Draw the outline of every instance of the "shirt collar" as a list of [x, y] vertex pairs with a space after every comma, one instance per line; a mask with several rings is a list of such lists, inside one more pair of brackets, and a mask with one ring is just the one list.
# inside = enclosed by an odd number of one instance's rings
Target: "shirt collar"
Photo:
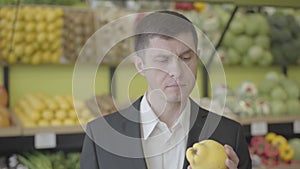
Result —
[[[162, 123], [157, 116], [153, 111], [149, 104], [147, 100], [147, 95], [145, 94], [142, 99], [140, 105], [142, 131], [142, 135], [145, 140], [148, 139], [151, 134], [154, 130], [158, 123]], [[190, 107], [190, 101], [189, 98], [185, 107], [181, 113], [178, 119], [171, 129], [175, 129], [178, 125], [181, 125], [186, 133], [187, 132], [189, 131], [190, 115], [191, 108]]]

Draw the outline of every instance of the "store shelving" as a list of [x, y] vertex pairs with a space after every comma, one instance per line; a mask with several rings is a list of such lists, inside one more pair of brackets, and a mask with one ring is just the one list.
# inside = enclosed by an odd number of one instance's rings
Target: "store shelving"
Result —
[[[0, 143], [1, 147], [0, 156], [5, 156], [10, 155], [16, 153], [22, 153], [28, 151], [36, 150], [35, 145], [34, 147], [35, 141], [35, 136], [12, 136], [10, 137], [0, 137]], [[76, 152], [80, 152], [81, 150], [85, 134], [83, 133], [74, 133], [72, 134], [57, 134], [56, 137], [56, 146], [55, 148], [47, 149], [53, 151]]]
[[255, 122], [265, 122], [269, 124], [287, 123], [294, 123], [292, 122], [300, 120], [300, 115], [286, 115], [282, 116], [262, 116], [254, 117], [238, 118], [237, 120], [243, 125], [248, 125]]
[[58, 126], [40, 127], [26, 127], [22, 128], [22, 135], [27, 136], [31, 136], [36, 134], [37, 133], [47, 133], [64, 134], [71, 134], [84, 133], [83, 127], [79, 125], [76, 125], [72, 126]]
[[233, 0], [234, 2], [234, 4], [242, 6], [245, 5], [250, 6], [248, 5], [255, 6], [267, 6], [282, 7], [286, 7], [299, 8], [300, 6], [300, 2], [296, 0]]
[[300, 2], [296, 0], [192, 0], [195, 2], [199, 2], [216, 3], [227, 3], [234, 4], [240, 6], [267, 6], [282, 7], [286, 7], [299, 8], [300, 6]]
[[294, 164], [296, 165], [284, 165], [273, 167], [264, 167], [266, 166], [262, 167], [254, 168], [252, 169], [299, 169], [300, 167], [300, 165], [298, 164]]
[[[75, 151], [80, 151], [85, 134], [82, 126], [78, 125], [77, 126], [39, 127], [25, 128], [15, 122], [14, 125], [8, 128], [0, 129], [0, 142], [1, 148], [0, 155], [5, 155], [17, 152], [21, 152], [35, 149], [34, 144], [34, 138], [37, 133], [54, 133], [57, 138], [57, 146], [52, 150]], [[268, 131], [272, 131], [290, 137], [300, 137], [300, 135], [293, 132], [293, 122], [296, 120], [300, 120], [300, 115], [294, 115], [290, 116], [271, 116], [239, 118], [234, 119], [238, 121], [245, 127], [246, 138], [251, 137], [251, 131], [250, 127], [252, 123], [259, 122], [266, 122], [268, 125]], [[300, 8], [300, 1], [294, 0], [263, 0], [265, 1], [257, 0], [201, 0], [198, 2], [221, 3], [228, 3], [240, 6], [264, 6], [285, 7]], [[265, 68], [260, 67], [260, 68], [225, 67], [225, 71], [229, 70], [231, 73], [238, 72], [241, 78], [242, 76], [240, 72], [251, 72], [251, 69], [258, 69], [254, 71], [257, 72]], [[51, 67], [57, 69], [72, 68], [73, 64], [68, 64], [62, 65], [45, 65], [45, 67], [41, 66], [35, 68], [46, 69], [49, 71]], [[106, 76], [112, 75], [117, 64], [105, 64], [106, 70], [105, 68]], [[295, 66], [288, 70], [290, 76], [296, 77], [299, 74], [300, 68]], [[274, 169], [300, 169], [299, 164], [294, 166], [289, 166], [271, 167]], [[273, 66], [266, 69], [280, 71], [281, 68], [278, 66]], [[6, 76], [11, 72], [7, 70], [5, 77], [4, 82], [8, 82], [10, 76]], [[11, 70], [18, 70], [21, 66], [16, 65], [17, 66]], [[257, 169], [268, 169], [266, 166], [261, 168], [254, 168]], [[236, 85], [240, 84], [236, 79], [235, 84]], [[5, 69], [9, 70], [9, 66], [4, 68], [7, 68]], [[8, 87], [12, 84], [8, 84], [6, 86]], [[296, 80], [300, 82], [300, 79]], [[61, 89], [62, 91], [66, 90]]]

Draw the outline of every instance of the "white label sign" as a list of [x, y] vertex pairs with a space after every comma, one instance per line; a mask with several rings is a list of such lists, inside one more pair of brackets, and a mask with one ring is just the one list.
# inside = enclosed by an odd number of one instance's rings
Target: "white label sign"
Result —
[[36, 149], [40, 149], [55, 148], [56, 146], [56, 134], [52, 133], [39, 133], [35, 135], [34, 140], [34, 145]]
[[257, 135], [263, 135], [267, 134], [268, 130], [268, 126], [266, 122], [255, 122], [251, 123], [251, 134], [252, 136]]
[[295, 122], [294, 120], [293, 127], [293, 132], [297, 134], [299, 134], [300, 132], [300, 120], [296, 120]]

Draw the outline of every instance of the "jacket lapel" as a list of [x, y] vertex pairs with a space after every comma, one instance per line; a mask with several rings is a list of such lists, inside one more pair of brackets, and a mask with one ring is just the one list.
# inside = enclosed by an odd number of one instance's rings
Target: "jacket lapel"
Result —
[[[190, 124], [190, 130], [188, 135], [188, 139], [186, 149], [192, 146], [193, 146], [193, 144], [199, 141], [200, 134], [206, 119], [207, 113], [208, 112], [198, 106], [191, 98], [191, 107]], [[183, 169], [187, 169], [187, 168], [189, 164], [186, 158], [185, 158], [184, 162]]]
[[[127, 110], [131, 113], [125, 113], [130, 116], [126, 117], [126, 118], [130, 120], [126, 120], [123, 122], [124, 128], [124, 134], [125, 134], [134, 138], [138, 138], [137, 139], [141, 138], [141, 134], [140, 117], [140, 113], [139, 113], [141, 98], [140, 98], [132, 104], [132, 106]], [[137, 153], [141, 158], [135, 158], [129, 159], [133, 162], [129, 164], [132, 166], [122, 166], [122, 168], [142, 169], [147, 169], [146, 163], [142, 146], [142, 141], [140, 140], [141, 141], [137, 141], [136, 149]]]

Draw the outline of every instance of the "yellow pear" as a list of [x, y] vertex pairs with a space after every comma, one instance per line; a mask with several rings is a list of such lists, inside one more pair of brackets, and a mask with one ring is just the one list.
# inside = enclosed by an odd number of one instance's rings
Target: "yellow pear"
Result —
[[50, 124], [48, 120], [43, 119], [41, 120], [40, 120], [37, 122], [38, 126], [42, 126], [43, 127], [51, 125]]
[[55, 116], [57, 119], [61, 119], [62, 120], [66, 118], [67, 117], [67, 113], [63, 110], [58, 110], [55, 112]]
[[76, 125], [76, 123], [73, 119], [67, 118], [68, 119], [64, 119], [63, 124], [66, 125]]
[[61, 120], [57, 119], [52, 119], [50, 122], [51, 125], [54, 126], [61, 126], [63, 124]]
[[50, 120], [54, 118], [54, 112], [48, 109], [44, 109], [46, 110], [42, 110], [42, 117], [45, 119]]
[[213, 140], [204, 140], [194, 144], [193, 147], [188, 148], [186, 152], [186, 157], [189, 162], [192, 169], [227, 169], [226, 164], [225, 166], [225, 161], [227, 158], [227, 154], [226, 154], [224, 146], [217, 142]]

